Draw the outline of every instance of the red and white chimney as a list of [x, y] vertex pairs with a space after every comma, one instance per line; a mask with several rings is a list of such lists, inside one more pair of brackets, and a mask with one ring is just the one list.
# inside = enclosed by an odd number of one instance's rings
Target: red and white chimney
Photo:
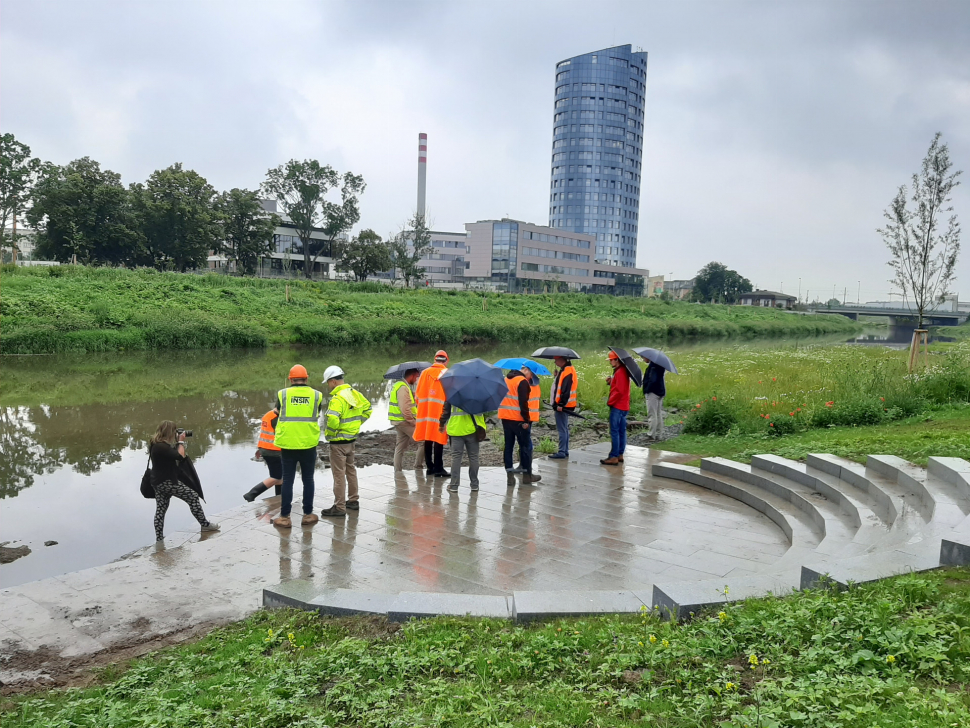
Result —
[[419, 133], [418, 160], [418, 181], [417, 204], [417, 214], [424, 219], [426, 212], [426, 185], [427, 163], [427, 133]]

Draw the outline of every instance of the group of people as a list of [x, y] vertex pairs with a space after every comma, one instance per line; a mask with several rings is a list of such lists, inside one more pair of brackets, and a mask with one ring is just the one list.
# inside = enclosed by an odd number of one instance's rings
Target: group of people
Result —
[[[324, 410], [325, 394], [309, 386], [307, 368], [297, 364], [288, 371], [289, 386], [278, 392], [272, 409], [261, 417], [257, 457], [265, 462], [270, 474], [242, 497], [251, 502], [272, 487], [281, 498], [281, 511], [271, 522], [279, 528], [292, 528], [291, 512], [297, 465], [303, 482], [303, 514], [300, 525], [312, 525], [320, 520], [313, 512], [314, 473], [322, 433], [329, 445], [334, 497], [333, 505], [320, 511], [325, 518], [345, 518], [348, 510], [359, 510], [359, 488], [353, 448], [362, 425], [371, 417], [372, 408], [368, 398], [345, 382], [342, 368], [330, 365], [322, 377], [330, 395]], [[479, 490], [479, 448], [488, 427], [484, 414], [470, 414], [448, 403], [439, 378], [447, 369], [449, 354], [439, 349], [430, 368], [406, 370], [391, 387], [388, 418], [397, 432], [393, 461], [395, 473], [403, 471], [410, 450], [416, 446], [413, 469], [425, 468], [426, 477], [450, 479], [448, 491], [459, 491], [461, 463], [467, 451], [470, 490]], [[508, 390], [496, 411], [504, 433], [504, 462], [509, 487], [514, 487], [519, 474], [524, 485], [538, 483], [542, 477], [534, 471], [532, 428], [540, 419], [540, 383], [535, 373], [526, 366], [508, 371], [504, 379]], [[155, 520], [156, 538], [161, 541], [165, 513], [172, 496], [185, 500], [204, 531], [219, 530], [219, 526], [207, 520], [199, 502], [200, 492], [179, 480], [177, 465], [185, 459], [184, 438], [168, 420], [160, 425], [150, 447], [157, 506]], [[611, 451], [600, 463], [614, 467], [624, 461], [627, 416], [630, 408], [630, 373], [612, 350], [608, 357], [614, 373], [607, 377]], [[578, 375], [569, 358], [558, 356], [549, 400], [558, 432], [558, 450], [548, 458], [557, 460], [569, 457], [570, 421], [577, 413]], [[650, 431], [655, 438], [662, 434], [663, 368], [651, 363], [645, 373], [643, 387], [651, 420]], [[444, 468], [444, 446], [451, 442], [451, 472]], [[519, 465], [514, 462], [516, 443], [519, 451]], [[321, 413], [325, 423], [321, 434]]]

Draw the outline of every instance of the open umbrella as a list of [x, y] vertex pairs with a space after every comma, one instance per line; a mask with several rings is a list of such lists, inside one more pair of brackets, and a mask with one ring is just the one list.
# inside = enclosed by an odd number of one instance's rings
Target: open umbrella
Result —
[[406, 371], [415, 369], [420, 372], [433, 366], [430, 362], [420, 361], [411, 361], [391, 366], [383, 376], [384, 379], [403, 379]]
[[642, 387], [642, 373], [634, 358], [624, 349], [610, 346], [609, 349], [616, 353], [622, 363], [630, 375], [637, 387]]
[[573, 350], [567, 347], [553, 346], [538, 348], [532, 355], [533, 357], [551, 359], [558, 357], [564, 357], [570, 359], [580, 359], [581, 357]]
[[639, 355], [647, 361], [655, 364], [666, 370], [676, 374], [678, 371], [676, 367], [667, 355], [657, 349], [646, 347], [642, 347], [631, 350], [635, 353]]
[[507, 358], [496, 361], [495, 366], [504, 370], [518, 370], [525, 366], [536, 375], [543, 376], [551, 376], [551, 372], [545, 366], [526, 358]]
[[461, 409], [468, 414], [481, 414], [496, 410], [508, 392], [508, 387], [502, 370], [479, 358], [457, 363], [441, 374], [438, 380], [444, 390], [446, 402]]

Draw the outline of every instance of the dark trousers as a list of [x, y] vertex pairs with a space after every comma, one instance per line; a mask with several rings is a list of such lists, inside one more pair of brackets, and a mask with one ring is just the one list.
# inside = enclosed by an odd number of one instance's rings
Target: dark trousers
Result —
[[303, 449], [282, 449], [281, 454], [283, 474], [281, 516], [289, 517], [291, 510], [297, 463], [300, 467], [303, 487], [303, 510], [305, 515], [313, 512], [314, 487], [314, 472], [317, 455], [317, 447]]
[[557, 411], [554, 414], [557, 430], [559, 443], [558, 448], [558, 454], [563, 455], [568, 455], [569, 451], [569, 440], [570, 436], [569, 427], [569, 413]]
[[443, 451], [444, 445], [433, 441], [428, 440], [424, 442], [425, 459], [427, 470], [431, 473], [444, 472], [443, 459]]
[[531, 423], [528, 429], [522, 428], [523, 422], [502, 419], [505, 440], [504, 455], [504, 463], [506, 470], [511, 470], [514, 466], [513, 462], [514, 448], [516, 441], [519, 445], [520, 463], [522, 468], [528, 473], [532, 474], [532, 460], [533, 444], [531, 438]]

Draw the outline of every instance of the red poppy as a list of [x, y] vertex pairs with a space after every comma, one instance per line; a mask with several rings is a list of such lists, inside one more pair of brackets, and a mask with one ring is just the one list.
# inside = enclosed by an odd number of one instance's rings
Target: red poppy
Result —
[[830, 408], [834, 405], [834, 401], [829, 401], [825, 403], [826, 408], [827, 407], [831, 407]]

